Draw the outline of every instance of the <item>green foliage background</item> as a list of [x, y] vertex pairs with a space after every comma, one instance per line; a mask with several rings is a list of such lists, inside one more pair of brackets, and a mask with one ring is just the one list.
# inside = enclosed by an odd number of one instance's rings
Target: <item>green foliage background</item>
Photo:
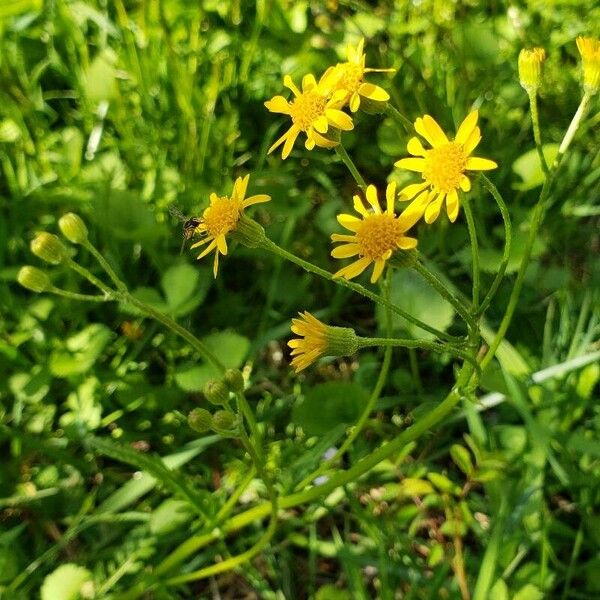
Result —
[[[13, 281], [21, 264], [37, 264], [27, 248], [35, 230], [54, 231], [62, 213], [74, 210], [86, 220], [95, 244], [137, 294], [170, 314], [206, 341], [227, 365], [251, 371], [249, 397], [266, 436], [269, 462], [282, 493], [290, 493], [355, 419], [376, 376], [381, 356], [365, 352], [355, 359], [325, 361], [299, 378], [290, 372], [286, 346], [290, 316], [305, 308], [331, 323], [355, 327], [360, 334], [378, 330], [378, 316], [366, 301], [257, 251], [235, 246], [213, 281], [209, 262], [196, 262], [191, 251], [179, 257], [180, 227], [166, 211], [173, 201], [187, 214], [200, 214], [210, 192], [228, 193], [236, 176], [251, 172], [251, 192], [271, 194], [273, 201], [253, 212], [275, 242], [331, 270], [328, 235], [336, 229], [335, 215], [348, 207], [355, 185], [332, 151], [296, 149], [286, 162], [265, 152], [282, 131], [283, 121], [265, 110], [263, 102], [282, 90], [282, 74], [319, 73], [342, 57], [346, 42], [366, 37], [369, 66], [396, 67], [396, 75], [377, 77], [398, 108], [411, 119], [428, 112], [450, 131], [474, 105], [480, 109], [483, 137], [480, 154], [500, 163], [492, 178], [509, 203], [516, 234], [512, 271], [516, 269], [542, 178], [532, 142], [526, 95], [517, 83], [516, 58], [521, 48], [541, 44], [548, 53], [540, 105], [543, 139], [549, 144], [559, 142], [581, 97], [575, 36], [600, 31], [600, 9], [593, 1], [465, 2], [284, 2], [19, 0], [0, 3], [0, 472], [0, 591], [6, 599], [104, 597], [144, 580], [145, 573], [202, 524], [180, 487], [182, 481], [207, 513], [214, 514], [250, 469], [238, 447], [213, 435], [199, 439], [186, 425], [187, 412], [205, 401], [199, 392], [213, 372], [173, 334], [116, 304], [88, 305], [28, 293]], [[269, 549], [252, 563], [213, 582], [227, 599], [253, 591], [258, 598], [461, 598], [456, 562], [458, 552], [471, 590], [488, 584], [490, 599], [597, 598], [600, 594], [598, 362], [538, 385], [530, 374], [599, 349], [600, 106], [596, 98], [554, 189], [521, 300], [500, 359], [507, 377], [496, 367], [485, 373], [483, 391], [507, 393], [507, 400], [478, 412], [468, 406], [437, 432], [360, 480], [318, 502], [289, 511]], [[397, 350], [393, 355], [392, 374], [367, 429], [348, 454], [350, 464], [395, 435], [443, 396], [454, 380], [449, 359]], [[387, 118], [361, 114], [344, 142], [366, 180], [382, 186], [391, 174], [393, 162], [404, 155], [408, 135]], [[470, 256], [463, 218], [455, 225], [418, 226], [421, 252], [465, 294], [470, 290]], [[488, 286], [500, 260], [503, 229], [493, 201], [477, 183], [471, 195], [481, 236], [481, 260]], [[394, 281], [394, 300], [425, 311], [435, 326], [460, 330], [450, 309], [418, 281], [401, 272]], [[248, 548], [262, 532], [259, 523], [194, 555], [185, 568], [192, 570]], [[154, 589], [148, 599], [211, 597], [207, 583]], [[512, 288], [508, 277], [488, 314], [488, 327], [497, 327]], [[69, 270], [51, 269], [53, 283], [74, 291], [90, 291]], [[112, 440], [138, 451], [130, 461], [103, 445]], [[250, 505], [265, 494], [255, 479], [241, 500]], [[167, 456], [166, 467], [179, 470], [172, 481], [150, 457]], [[92, 258], [80, 250], [76, 260], [96, 271]]]

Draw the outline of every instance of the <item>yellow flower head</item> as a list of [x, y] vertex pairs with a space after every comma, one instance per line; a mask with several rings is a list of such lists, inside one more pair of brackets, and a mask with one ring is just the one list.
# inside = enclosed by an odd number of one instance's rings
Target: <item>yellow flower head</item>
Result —
[[585, 91], [592, 94], [597, 92], [600, 87], [600, 40], [589, 37], [577, 37], [576, 42], [582, 59], [584, 88]]
[[352, 231], [352, 235], [338, 234], [333, 234], [331, 238], [333, 242], [345, 242], [332, 250], [331, 255], [335, 258], [359, 257], [356, 261], [336, 272], [333, 277], [343, 277], [347, 279], [351, 279], [361, 274], [370, 264], [374, 264], [371, 280], [374, 284], [382, 274], [386, 262], [397, 249], [407, 250], [415, 248], [418, 240], [404, 235], [410, 227], [402, 217], [395, 216], [394, 208], [396, 189], [396, 183], [390, 183], [386, 190], [386, 211], [382, 212], [379, 202], [376, 188], [372, 185], [367, 186], [366, 199], [371, 208], [367, 209], [358, 195], [354, 195], [354, 208], [360, 214], [362, 218], [347, 214], [338, 215], [337, 220], [345, 228]]
[[410, 227], [424, 215], [426, 223], [432, 223], [437, 219], [445, 199], [447, 213], [451, 223], [456, 220], [459, 210], [459, 202], [458, 189], [469, 192], [471, 183], [465, 172], [470, 171], [497, 169], [497, 163], [488, 159], [470, 156], [481, 140], [480, 130], [477, 126], [478, 112], [473, 110], [461, 123], [454, 140], [450, 141], [435, 120], [429, 114], [415, 120], [415, 130], [430, 144], [431, 149], [425, 149], [418, 137], [411, 138], [407, 145], [407, 151], [414, 157], [401, 159], [395, 163], [396, 167], [402, 168], [421, 173], [423, 182], [405, 187], [400, 193], [401, 199], [412, 201], [400, 217]]
[[358, 350], [358, 338], [353, 329], [348, 328], [328, 326], [305, 310], [304, 313], [299, 313], [299, 318], [292, 319], [291, 331], [301, 337], [289, 340], [288, 345], [292, 350], [291, 354], [293, 358], [291, 364], [297, 373], [301, 371], [323, 356], [345, 356], [353, 354]]
[[352, 130], [354, 126], [351, 117], [341, 110], [344, 98], [344, 91], [339, 91], [331, 94], [329, 89], [323, 84], [323, 78], [317, 83], [313, 75], [309, 74], [302, 78], [302, 92], [298, 89], [288, 74], [284, 78], [284, 85], [292, 91], [294, 98], [290, 103], [282, 96], [276, 96], [264, 103], [268, 110], [275, 113], [281, 113], [290, 116], [292, 123], [291, 127], [268, 149], [269, 154], [283, 143], [282, 159], [287, 159], [300, 132], [304, 132], [306, 136], [305, 147], [310, 151], [316, 146], [327, 148], [332, 148], [340, 143], [327, 134], [335, 134], [339, 130], [347, 131]]
[[395, 69], [377, 69], [365, 67], [364, 39], [361, 39], [356, 47], [349, 44], [347, 48], [347, 62], [341, 63], [331, 67], [326, 71], [322, 79], [326, 85], [330, 87], [333, 93], [340, 90], [344, 92], [344, 105], [347, 103], [353, 113], [360, 108], [361, 97], [376, 102], [388, 102], [389, 94], [381, 87], [364, 81], [364, 73], [375, 72], [395, 72]]
[[270, 201], [270, 196], [263, 194], [256, 195], [246, 198], [245, 197], [249, 179], [249, 175], [236, 179], [231, 197], [224, 196], [220, 197], [212, 192], [210, 196], [210, 204], [204, 211], [199, 225], [194, 233], [205, 237], [190, 247], [194, 248], [209, 244], [197, 258], [202, 258], [214, 249], [215, 253], [213, 271], [215, 279], [217, 275], [219, 254], [227, 255], [228, 251], [226, 236], [237, 227], [240, 218], [245, 208], [254, 204]]
[[540, 85], [542, 64], [545, 59], [545, 49], [537, 47], [532, 49], [522, 49], [519, 55], [518, 62], [518, 68], [520, 84], [528, 93], [537, 91]]

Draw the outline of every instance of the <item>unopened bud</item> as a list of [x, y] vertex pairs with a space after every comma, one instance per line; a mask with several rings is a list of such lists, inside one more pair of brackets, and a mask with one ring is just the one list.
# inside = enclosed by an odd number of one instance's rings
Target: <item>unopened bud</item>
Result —
[[20, 285], [36, 293], [40, 293], [45, 291], [51, 287], [51, 282], [46, 273], [37, 268], [30, 266], [24, 266], [18, 271], [17, 280]]
[[235, 415], [227, 411], [223, 410], [219, 410], [214, 414], [213, 419], [213, 425], [215, 429], [220, 430], [228, 431], [234, 428], [236, 423], [236, 419]]
[[539, 89], [541, 81], [541, 75], [542, 65], [545, 59], [545, 49], [537, 47], [532, 49], [522, 49], [519, 55], [518, 62], [518, 68], [520, 84], [528, 93], [535, 93]]
[[41, 232], [32, 241], [30, 245], [31, 251], [37, 256], [46, 262], [55, 265], [60, 264], [67, 256], [66, 250], [60, 239], [56, 235], [45, 232]]
[[600, 40], [590, 37], [578, 37], [576, 43], [582, 59], [583, 73], [583, 81], [584, 91], [591, 94], [595, 94], [600, 88]]
[[212, 404], [221, 405], [228, 403], [229, 399], [229, 390], [223, 381], [216, 380], [210, 380], [204, 387], [203, 392], [206, 397]]
[[67, 213], [60, 218], [58, 222], [59, 227], [63, 235], [71, 242], [75, 244], [82, 244], [88, 239], [88, 231], [86, 226], [82, 219], [76, 213]]
[[213, 425], [213, 418], [210, 412], [203, 408], [196, 408], [191, 411], [188, 416], [188, 424], [193, 430], [199, 433], [204, 433], [212, 429]]
[[244, 378], [241, 372], [237, 369], [227, 369], [224, 374], [223, 381], [230, 391], [234, 393], [241, 392], [244, 390]]

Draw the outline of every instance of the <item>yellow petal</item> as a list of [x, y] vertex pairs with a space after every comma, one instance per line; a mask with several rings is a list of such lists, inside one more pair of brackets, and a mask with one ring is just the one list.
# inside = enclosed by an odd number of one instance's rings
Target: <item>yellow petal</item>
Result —
[[423, 124], [429, 135], [429, 137], [433, 142], [433, 146], [441, 145], [448, 143], [448, 138], [439, 125], [430, 115], [424, 115], [423, 120]]
[[393, 215], [394, 213], [396, 194], [396, 182], [394, 181], [387, 185], [386, 192], [386, 206], [388, 214]]
[[426, 190], [416, 197], [400, 215], [399, 220], [405, 232], [409, 229], [422, 218], [426, 208], [430, 201], [430, 193]]
[[213, 266], [213, 275], [215, 279], [216, 279], [218, 272], [219, 256], [219, 252], [215, 252], [215, 254]]
[[331, 252], [331, 256], [339, 259], [352, 257], [358, 255], [360, 251], [360, 245], [353, 243], [355, 244], [347, 244], [334, 248]]
[[441, 192], [435, 200], [428, 205], [425, 211], [425, 219], [426, 223], [430, 224], [434, 222], [438, 218], [445, 195], [445, 194]]
[[250, 175], [248, 174], [244, 177], [238, 177], [234, 183], [232, 197], [239, 201], [243, 201], [246, 193]]
[[292, 92], [296, 97], [301, 95], [300, 91], [294, 83], [292, 79], [289, 75], [284, 75], [283, 85], [292, 91]]
[[489, 170], [497, 168], [498, 164], [493, 161], [488, 159], [477, 157], [470, 157], [467, 159], [466, 168], [468, 170]]
[[341, 214], [337, 216], [337, 221], [345, 228], [355, 232], [359, 229], [363, 221], [357, 217], [353, 215], [347, 214]]
[[320, 147], [327, 148], [332, 148], [338, 145], [340, 142], [332, 141], [320, 134], [315, 130], [310, 131], [310, 135], [316, 145]]
[[277, 140], [272, 144], [268, 151], [268, 155], [269, 154], [276, 149], [276, 148], [287, 140], [290, 134], [295, 127], [293, 126], [288, 130]]
[[353, 129], [354, 125], [351, 117], [342, 111], [337, 109], [327, 108], [325, 114], [329, 122], [336, 127], [344, 131], [349, 131]]
[[209, 237], [205, 237], [205, 238], [195, 243], [190, 246], [190, 249], [194, 249], [203, 245], [211, 241], [212, 241], [213, 238]]
[[412, 137], [409, 141], [407, 145], [407, 149], [410, 154], [414, 156], [419, 156], [423, 157], [426, 155], [426, 151], [422, 145], [421, 141], [416, 137]]
[[456, 142], [464, 145], [473, 131], [476, 126], [478, 118], [478, 111], [474, 110], [465, 118], [459, 127], [455, 139]]
[[423, 172], [425, 168], [425, 160], [422, 158], [403, 158], [394, 163], [396, 167], [418, 172]]
[[356, 238], [357, 239], [355, 235], [341, 234], [340, 234], [335, 233], [330, 236], [332, 241], [335, 242], [356, 242]]
[[366, 198], [368, 202], [377, 214], [381, 214], [381, 209], [379, 203], [377, 195], [377, 191], [374, 185], [371, 184], [367, 186], [366, 194]]
[[305, 148], [308, 150], [313, 150], [316, 144], [315, 136], [308, 133], [305, 142]]
[[353, 205], [355, 210], [364, 217], [366, 217], [369, 215], [369, 211], [365, 208], [360, 196], [354, 194], [353, 199]]
[[227, 255], [228, 251], [226, 239], [225, 235], [219, 235], [216, 239], [216, 244], [218, 249], [223, 255]]
[[358, 94], [363, 97], [376, 102], [387, 102], [390, 97], [388, 93], [382, 88], [376, 85], [369, 83], [363, 82], [358, 89]]
[[418, 242], [419, 241], [415, 238], [409, 237], [401, 237], [397, 244], [400, 249], [406, 250], [413, 249], [417, 246]]
[[264, 104], [269, 111], [275, 113], [290, 114], [290, 107], [288, 102], [283, 96], [279, 95], [272, 98], [271, 100], [264, 102]]
[[351, 95], [349, 102], [349, 107], [351, 111], [353, 113], [358, 111], [360, 107], [360, 95], [356, 92]]
[[282, 159], [285, 160], [289, 155], [298, 136], [300, 131], [297, 127], [293, 126], [288, 132], [288, 136], [285, 142], [282, 152]]
[[475, 127], [462, 147], [467, 155], [471, 153], [477, 146], [481, 140], [481, 135], [479, 127]]
[[384, 269], [385, 265], [385, 260], [376, 260], [374, 266], [373, 271], [370, 279], [371, 283], [376, 283], [380, 277]]
[[249, 197], [243, 201], [243, 207], [245, 208], [252, 205], [267, 202], [271, 200], [271, 196], [264, 194], [257, 194]]
[[334, 278], [339, 277], [343, 277], [347, 279], [351, 279], [361, 274], [367, 267], [371, 262], [371, 260], [363, 257], [338, 271], [333, 276]]
[[449, 219], [453, 224], [456, 220], [458, 215], [459, 209], [459, 200], [457, 191], [455, 189], [448, 193], [446, 200], [446, 208]]
[[415, 129], [421, 136], [425, 138], [432, 147], [448, 142], [444, 142], [445, 134], [439, 135], [434, 135], [442, 129], [438, 125], [436, 130], [435, 126], [428, 127], [425, 121], [426, 117], [429, 117], [428, 123], [431, 121], [436, 122], [428, 115], [426, 115], [422, 118], [417, 118], [414, 123]]
[[305, 92], [309, 91], [318, 86], [315, 78], [313, 74], [308, 74], [303, 77], [302, 82], [302, 91]]
[[471, 187], [471, 182], [469, 178], [467, 176], [463, 175], [459, 184], [461, 189], [465, 192], [466, 192], [470, 191]]
[[201, 254], [198, 255], [197, 259], [201, 259], [209, 253], [215, 248], [217, 244], [215, 239], [213, 238], [208, 246], [204, 250]]
[[327, 117], [324, 115], [322, 115], [315, 119], [313, 123], [313, 127], [319, 132], [322, 133], [326, 133], [329, 127], [329, 123]]
[[423, 183], [415, 184], [411, 184], [402, 189], [399, 193], [400, 199], [401, 201], [405, 201], [412, 200], [425, 188], [429, 185], [426, 181]]

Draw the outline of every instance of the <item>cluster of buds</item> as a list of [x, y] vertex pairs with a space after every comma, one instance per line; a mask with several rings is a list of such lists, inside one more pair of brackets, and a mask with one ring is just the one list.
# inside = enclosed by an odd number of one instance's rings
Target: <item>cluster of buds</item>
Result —
[[[44, 231], [37, 234], [30, 244], [31, 252], [43, 261], [54, 266], [64, 263], [69, 257], [69, 252], [59, 237], [53, 234]], [[55, 290], [48, 275], [38, 268], [31, 266], [24, 266], [18, 271], [17, 280], [20, 285], [36, 293]], [[81, 244], [86, 242], [88, 237], [88, 230], [81, 218], [73, 213], [67, 213], [60, 218], [58, 223], [60, 231], [67, 240], [75, 244]]]
[[[579, 37], [575, 40], [581, 57], [582, 65], [582, 80], [584, 92], [588, 94], [595, 94], [600, 88], [600, 40], [590, 37]], [[520, 84], [529, 94], [536, 94], [541, 86], [542, 66], [547, 54], [543, 48], [521, 49], [518, 60], [518, 68]]]
[[224, 436], [233, 437], [237, 436], [238, 418], [229, 406], [231, 396], [244, 390], [244, 379], [242, 373], [237, 369], [227, 369], [221, 379], [210, 380], [204, 387], [203, 394], [212, 405], [224, 407], [213, 414], [205, 408], [195, 408], [188, 414], [188, 423], [193, 430], [199, 433], [205, 433], [211, 430]]

